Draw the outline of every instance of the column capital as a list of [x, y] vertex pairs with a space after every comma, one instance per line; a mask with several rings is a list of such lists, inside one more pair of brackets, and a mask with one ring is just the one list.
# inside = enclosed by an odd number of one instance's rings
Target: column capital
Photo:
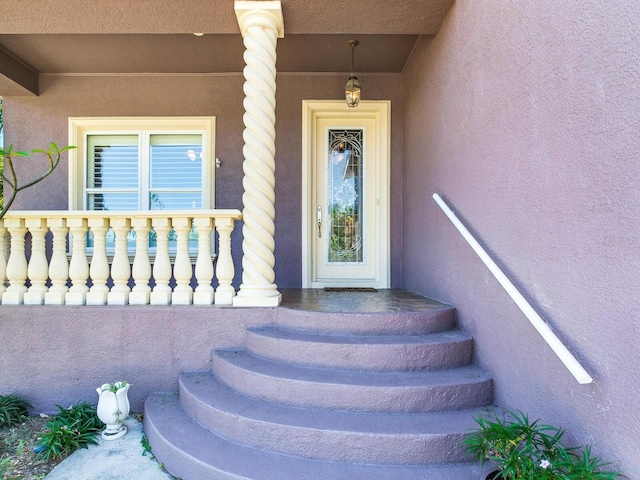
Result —
[[234, 4], [234, 8], [238, 22], [243, 37], [245, 37], [249, 28], [253, 26], [259, 26], [263, 28], [273, 28], [277, 33], [278, 38], [284, 38], [284, 23], [281, 4], [280, 0], [272, 0], [268, 1], [260, 0], [236, 0]]

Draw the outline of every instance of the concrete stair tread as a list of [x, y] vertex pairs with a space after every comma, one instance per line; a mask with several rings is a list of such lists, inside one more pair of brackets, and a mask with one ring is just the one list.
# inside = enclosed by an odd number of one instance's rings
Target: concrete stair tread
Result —
[[422, 334], [450, 330], [455, 328], [455, 308], [441, 304], [430, 309], [417, 311], [400, 311], [370, 312], [355, 311], [351, 308], [346, 310], [321, 312], [297, 310], [285, 308], [277, 308], [274, 313], [274, 324], [287, 329], [294, 330], [334, 334], [340, 332], [348, 334], [376, 335], [381, 334]]
[[224, 411], [237, 417], [249, 418], [262, 422], [316, 429], [343, 431], [389, 435], [435, 435], [455, 433], [464, 433], [478, 425], [473, 419], [481, 415], [491, 414], [493, 407], [481, 407], [470, 409], [441, 412], [393, 413], [367, 412], [356, 412], [348, 410], [322, 410], [268, 403], [256, 400], [239, 394], [219, 381], [208, 372], [193, 372], [180, 375], [180, 397], [190, 396], [199, 402], [212, 408]]
[[386, 313], [413, 312], [425, 312], [453, 308], [452, 306], [402, 289], [385, 289], [374, 292], [359, 292], [355, 294], [349, 291], [341, 292], [328, 292], [318, 289], [284, 289], [281, 308], [286, 309], [332, 313]]
[[176, 394], [154, 394], [147, 399], [145, 406], [144, 429], [153, 447], [153, 453], [162, 460], [168, 471], [176, 476], [187, 479], [280, 480], [442, 480], [477, 480], [485, 469], [476, 464], [421, 465], [380, 465], [327, 462], [276, 453], [240, 445], [224, 439], [203, 428], [190, 418], [180, 406]]
[[213, 355], [223, 361], [245, 370], [261, 375], [299, 381], [333, 384], [373, 386], [382, 388], [389, 387], [409, 387], [438, 386], [480, 383], [490, 381], [490, 377], [481, 369], [473, 365], [464, 366], [452, 369], [421, 371], [403, 371], [397, 372], [350, 370], [311, 368], [278, 362], [255, 356], [245, 350], [239, 349], [231, 350], [217, 350]]
[[329, 368], [318, 368], [314, 366], [304, 366], [266, 359], [241, 349], [215, 351], [212, 357], [212, 373], [222, 382], [243, 395], [267, 402], [323, 409], [337, 409], [357, 411], [398, 412], [415, 412], [446, 411], [478, 407], [490, 404], [492, 396], [492, 382], [490, 377], [478, 367], [471, 365], [447, 369], [390, 371]]
[[457, 329], [425, 334], [381, 334], [373, 335], [351, 334], [347, 332], [318, 333], [271, 326], [248, 329], [243, 347], [256, 356], [267, 358], [273, 361], [317, 368], [374, 371], [406, 371], [439, 370], [464, 366], [471, 363], [473, 348], [472, 336]]
[[471, 341], [472, 337], [465, 332], [458, 330], [451, 330], [426, 334], [402, 335], [355, 335], [316, 333], [310, 333], [270, 327], [265, 327], [261, 328], [251, 328], [247, 330], [252, 334], [278, 339], [312, 343], [359, 345], [401, 345], [422, 344], [429, 345], [441, 343]]

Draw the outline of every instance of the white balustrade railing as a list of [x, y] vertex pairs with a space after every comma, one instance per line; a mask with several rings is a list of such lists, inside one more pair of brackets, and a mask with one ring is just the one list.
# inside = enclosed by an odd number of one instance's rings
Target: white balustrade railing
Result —
[[[0, 296], [3, 305], [127, 305], [168, 305], [209, 304], [231, 305], [236, 293], [232, 283], [235, 272], [231, 251], [231, 236], [235, 221], [242, 218], [239, 210], [205, 210], [201, 211], [150, 211], [146, 212], [80, 211], [29, 211], [8, 213], [0, 222]], [[211, 243], [214, 228], [218, 235], [217, 254], [212, 253]], [[189, 246], [197, 241], [197, 251]], [[156, 245], [150, 247], [150, 237]], [[214, 278], [219, 286], [214, 290]]]

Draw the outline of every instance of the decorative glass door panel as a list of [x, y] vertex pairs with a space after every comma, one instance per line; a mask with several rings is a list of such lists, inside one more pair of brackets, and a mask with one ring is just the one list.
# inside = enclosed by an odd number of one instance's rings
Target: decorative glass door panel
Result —
[[343, 117], [339, 118], [319, 118], [316, 131], [316, 176], [314, 189], [316, 197], [314, 208], [316, 227], [313, 241], [315, 252], [315, 278], [313, 286], [363, 286], [376, 277], [375, 254], [370, 254], [371, 248], [376, 249], [375, 229], [377, 210], [376, 205], [375, 168], [370, 168], [376, 161], [374, 124], [373, 120]]
[[357, 130], [329, 130], [328, 135], [328, 183], [327, 195], [329, 211], [327, 263], [352, 264], [362, 263], [364, 259], [363, 237], [362, 239], [364, 214], [363, 197], [363, 129]]

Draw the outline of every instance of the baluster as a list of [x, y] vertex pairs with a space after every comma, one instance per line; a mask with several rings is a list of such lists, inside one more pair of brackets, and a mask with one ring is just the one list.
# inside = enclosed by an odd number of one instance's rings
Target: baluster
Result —
[[49, 276], [51, 280], [51, 286], [45, 296], [45, 304], [59, 305], [63, 305], [65, 301], [65, 297], [68, 290], [67, 284], [68, 276], [68, 263], [66, 251], [66, 240], [67, 230], [65, 218], [48, 218], [47, 223], [53, 237], [52, 255], [49, 267]]
[[130, 218], [112, 218], [110, 223], [115, 235], [115, 252], [111, 269], [111, 276], [114, 284], [108, 295], [108, 304], [113, 305], [124, 305], [128, 304], [130, 289], [128, 285], [131, 274], [131, 268], [128, 255], [128, 235], [131, 229]]
[[218, 255], [216, 261], [216, 276], [219, 284], [215, 294], [215, 303], [223, 305], [231, 305], [236, 292], [232, 285], [232, 283], [235, 272], [231, 251], [231, 235], [234, 225], [234, 219], [230, 218], [215, 218], [215, 227], [218, 234], [219, 241], [218, 248]]
[[23, 303], [24, 294], [27, 290], [26, 283], [28, 267], [25, 254], [25, 237], [27, 230], [25, 226], [24, 219], [16, 218], [5, 219], [5, 225], [11, 235], [11, 247], [9, 259], [7, 264], [6, 273], [9, 280], [9, 286], [2, 296], [2, 303], [6, 305], [18, 305]]
[[45, 295], [48, 290], [46, 283], [48, 279], [48, 261], [46, 256], [45, 237], [48, 230], [45, 219], [41, 218], [26, 219], [25, 223], [31, 235], [31, 254], [28, 266], [28, 275], [31, 285], [24, 296], [24, 303], [28, 305], [42, 305], [44, 302]]
[[0, 218], [0, 297], [6, 290], [5, 281], [6, 283], [6, 240], [6, 236], [7, 230], [4, 226], [4, 221]]
[[176, 286], [172, 298], [172, 304], [188, 305], [192, 303], [193, 291], [190, 284], [192, 276], [192, 267], [188, 247], [188, 236], [192, 223], [190, 218], [183, 217], [173, 218], [172, 224], [177, 236], [177, 249], [174, 266], [174, 277], [176, 281]]
[[214, 298], [214, 290], [211, 283], [214, 271], [211, 256], [211, 246], [210, 241], [213, 224], [211, 216], [203, 218], [194, 218], [194, 225], [198, 234], [198, 254], [195, 269], [195, 276], [197, 280], [197, 286], [194, 295], [193, 303], [201, 305], [212, 305]]
[[89, 218], [88, 224], [93, 234], [93, 252], [91, 260], [89, 273], [92, 282], [92, 286], [86, 296], [86, 305], [106, 305], [108, 298], [109, 288], [107, 284], [110, 272], [106, 250], [106, 235], [109, 229], [109, 218]]
[[151, 220], [148, 218], [132, 218], [132, 223], [136, 236], [136, 251], [132, 270], [134, 285], [129, 298], [129, 304], [144, 305], [150, 303], [150, 295], [151, 289], [149, 285], [149, 281], [151, 276], [151, 264], [149, 258], [148, 246], [149, 234], [151, 227]]
[[84, 305], [86, 302], [86, 295], [89, 290], [87, 283], [89, 275], [89, 266], [86, 253], [86, 234], [88, 230], [88, 223], [86, 218], [71, 217], [66, 221], [72, 236], [72, 254], [69, 269], [69, 276], [72, 284], [65, 298], [66, 305]]
[[150, 303], [153, 305], [167, 305], [171, 303], [172, 297], [172, 292], [169, 283], [171, 276], [171, 265], [169, 257], [168, 244], [168, 237], [172, 226], [171, 219], [164, 217], [157, 217], [152, 219], [152, 224], [156, 234], [157, 242], [156, 253], [153, 265], [153, 275], [155, 282], [155, 286], [151, 294]]

